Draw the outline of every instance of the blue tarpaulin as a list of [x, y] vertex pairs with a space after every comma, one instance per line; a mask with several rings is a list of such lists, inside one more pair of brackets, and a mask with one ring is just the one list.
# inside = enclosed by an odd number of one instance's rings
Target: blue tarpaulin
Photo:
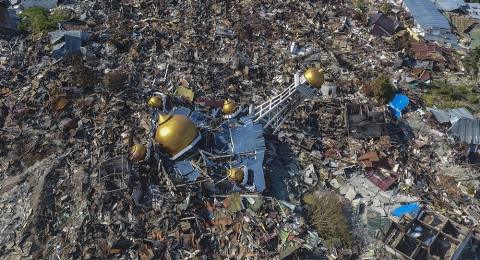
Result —
[[388, 104], [388, 105], [392, 110], [393, 113], [397, 119], [400, 119], [402, 115], [402, 110], [406, 107], [407, 107], [409, 103], [409, 99], [407, 96], [399, 94], [396, 94], [392, 101]]
[[401, 206], [397, 208], [392, 211], [392, 215], [396, 217], [401, 217], [406, 214], [408, 214], [414, 217], [420, 212], [421, 208], [419, 204], [415, 202], [416, 203], [411, 203], [404, 205]]

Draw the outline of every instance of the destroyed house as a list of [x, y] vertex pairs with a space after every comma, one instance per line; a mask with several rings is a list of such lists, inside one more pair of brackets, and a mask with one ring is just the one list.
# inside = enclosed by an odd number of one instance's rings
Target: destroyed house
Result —
[[460, 225], [445, 217], [434, 213], [430, 211], [422, 211], [416, 218], [405, 214], [398, 223], [393, 222], [386, 234], [384, 241], [386, 250], [399, 259], [413, 259], [417, 260], [428, 259], [445, 259], [449, 260], [474, 259], [478, 252], [476, 252], [478, 247], [473, 245], [475, 242], [472, 230]]
[[379, 137], [388, 135], [388, 133], [385, 110], [379, 111], [374, 111], [370, 106], [361, 104], [356, 104], [352, 103], [346, 105], [345, 113], [345, 117], [346, 127], [349, 135], [355, 138], [366, 138]]
[[415, 24], [415, 28], [411, 29], [415, 32], [424, 37], [425, 40], [430, 41], [437, 42], [441, 44], [450, 44], [453, 46], [457, 46], [458, 42], [457, 36], [453, 34], [452, 29], [447, 19], [430, 0], [404, 0], [403, 5], [407, 12], [411, 14]]

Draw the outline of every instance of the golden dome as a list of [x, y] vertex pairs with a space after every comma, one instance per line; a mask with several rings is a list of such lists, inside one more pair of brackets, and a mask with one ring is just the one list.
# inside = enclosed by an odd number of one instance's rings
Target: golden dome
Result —
[[147, 103], [149, 107], [154, 108], [158, 108], [162, 106], [162, 101], [161, 97], [157, 96], [153, 96], [149, 98]]
[[222, 112], [227, 115], [234, 113], [236, 109], [236, 106], [235, 101], [231, 100], [232, 99], [228, 99], [226, 100], [225, 100], [222, 108]]
[[190, 119], [185, 116], [181, 115], [168, 115], [163, 113], [159, 115], [155, 137], [155, 139], [162, 147], [167, 152], [175, 159], [176, 155], [181, 152], [194, 142], [199, 136], [198, 130], [194, 124]]
[[324, 74], [322, 69], [314, 68], [310, 68], [305, 71], [304, 76], [308, 83], [312, 86], [316, 88], [320, 88], [324, 82]]
[[136, 161], [140, 161], [144, 159], [146, 155], [146, 149], [145, 145], [136, 143], [132, 146], [130, 150], [130, 155], [131, 159]]
[[227, 170], [227, 175], [230, 180], [235, 182], [239, 183], [243, 182], [244, 177], [244, 173], [242, 169], [240, 168], [232, 168]]

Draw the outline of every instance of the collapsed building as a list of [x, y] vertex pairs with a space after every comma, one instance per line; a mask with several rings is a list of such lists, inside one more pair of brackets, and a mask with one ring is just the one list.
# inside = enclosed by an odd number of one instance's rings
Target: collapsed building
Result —
[[[263, 136], [263, 130], [272, 128], [275, 132], [299, 104], [304, 100], [312, 97], [324, 83], [323, 71], [315, 68], [309, 68], [304, 74], [296, 73], [294, 83], [267, 101], [257, 106], [252, 106], [248, 109], [236, 106], [236, 102], [230, 99], [225, 101], [220, 114], [219, 108], [215, 108], [210, 111], [202, 109], [194, 109], [193, 111], [186, 107], [174, 107], [168, 110], [165, 105], [166, 96], [161, 93], [150, 98], [148, 103], [152, 110], [152, 135], [161, 150], [165, 151], [174, 163], [175, 174], [186, 181], [194, 182], [200, 176], [200, 172], [190, 163], [191, 157], [200, 155], [209, 168], [221, 169], [223, 168], [229, 179], [238, 185], [234, 190], [240, 187], [250, 191], [262, 192], [266, 189], [263, 167], [265, 155], [265, 140]], [[147, 146], [152, 150], [147, 152], [147, 148], [144, 144], [138, 143], [131, 148], [131, 158], [137, 161], [149, 161], [151, 155], [158, 159], [162, 156], [152, 143]], [[213, 123], [221, 119], [223, 113], [224, 123]], [[201, 143], [202, 135], [205, 139]], [[222, 160], [218, 161], [219, 156]]]

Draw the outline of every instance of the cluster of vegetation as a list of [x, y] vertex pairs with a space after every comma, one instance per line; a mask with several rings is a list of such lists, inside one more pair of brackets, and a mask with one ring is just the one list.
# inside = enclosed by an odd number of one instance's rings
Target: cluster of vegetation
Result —
[[355, 11], [354, 18], [359, 21], [365, 24], [368, 22], [368, 13], [369, 9], [368, 4], [366, 0], [353, 0], [353, 4], [355, 8]]
[[23, 11], [20, 15], [21, 20], [19, 25], [19, 29], [24, 32], [30, 32], [34, 34], [39, 34], [57, 29], [58, 27], [58, 22], [65, 20], [69, 18], [68, 12], [63, 9], [56, 9], [51, 13], [43, 8], [37, 7], [33, 7], [27, 9]]
[[393, 84], [391, 83], [390, 78], [386, 75], [381, 74], [377, 77], [371, 84], [367, 86], [365, 90], [366, 94], [374, 98], [378, 102], [382, 104], [386, 103], [392, 99], [395, 93], [395, 88]]
[[306, 194], [303, 199], [305, 204], [309, 206], [308, 222], [316, 228], [318, 233], [325, 241], [328, 247], [341, 247], [350, 248], [352, 245], [352, 235], [346, 218], [343, 211], [344, 205], [338, 196], [332, 193], [328, 193], [320, 198], [314, 194]]
[[387, 14], [388, 13], [392, 11], [392, 7], [388, 1], [386, 0], [385, 0], [380, 4], [379, 9], [380, 11]]
[[478, 79], [478, 76], [480, 68], [480, 48], [478, 47], [469, 52], [468, 57], [467, 55], [463, 61], [463, 64], [466, 70], [474, 80]]
[[463, 107], [467, 107], [474, 111], [477, 110], [476, 106], [480, 104], [480, 95], [474, 92], [474, 88], [470, 86], [458, 86], [446, 85], [441, 87], [432, 89], [427, 93], [423, 95], [423, 100], [427, 106], [435, 106], [442, 109]]

